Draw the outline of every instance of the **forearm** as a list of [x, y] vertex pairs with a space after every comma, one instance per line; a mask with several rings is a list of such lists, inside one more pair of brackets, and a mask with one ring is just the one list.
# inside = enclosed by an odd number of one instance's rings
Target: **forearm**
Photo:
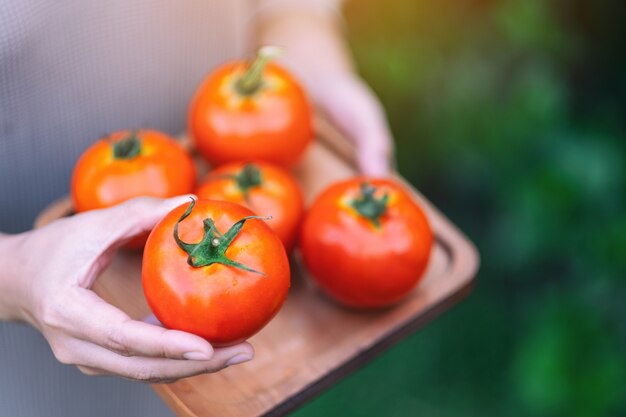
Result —
[[306, 84], [314, 82], [329, 74], [333, 75], [352, 72], [353, 66], [347, 46], [342, 35], [339, 19], [331, 13], [326, 14], [309, 12], [305, 10], [295, 10], [273, 15], [261, 20], [259, 30], [259, 41], [261, 45], [277, 45], [285, 48], [285, 54], [282, 59], [283, 63], [292, 69]]
[[[20, 276], [19, 260], [16, 254], [20, 251], [24, 234], [10, 235], [0, 233], [0, 320], [5, 321], [15, 321], [24, 320], [23, 310], [22, 306], [23, 302], [23, 290], [19, 289], [23, 287], [24, 281]], [[42, 254], [35, 254], [32, 256], [42, 256]]]

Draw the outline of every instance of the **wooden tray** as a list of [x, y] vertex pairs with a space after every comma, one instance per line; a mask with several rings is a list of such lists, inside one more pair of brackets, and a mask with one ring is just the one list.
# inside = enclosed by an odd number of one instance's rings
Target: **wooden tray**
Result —
[[[413, 193], [414, 197], [425, 208], [437, 238], [425, 278], [408, 299], [394, 308], [378, 312], [363, 313], [346, 310], [331, 302], [311, 283], [296, 254], [293, 262], [292, 287], [286, 303], [273, 321], [250, 341], [255, 348], [256, 356], [251, 362], [225, 369], [219, 373], [197, 376], [169, 384], [153, 385], [154, 389], [179, 417], [243, 417], [284, 415], [298, 407], [441, 313], [469, 293], [478, 265], [478, 255], [473, 245], [430, 203], [398, 176]], [[355, 174], [351, 146], [328, 124], [321, 120], [317, 122], [319, 140], [310, 148], [304, 160], [296, 171], [309, 201], [330, 183]], [[141, 287], [141, 258], [139, 254], [120, 252], [112, 264], [99, 278], [93, 288], [97, 293], [135, 318], [145, 317], [149, 312]], [[66, 198], [47, 208], [37, 219], [35, 227], [40, 227], [53, 220], [71, 213], [71, 202]]]

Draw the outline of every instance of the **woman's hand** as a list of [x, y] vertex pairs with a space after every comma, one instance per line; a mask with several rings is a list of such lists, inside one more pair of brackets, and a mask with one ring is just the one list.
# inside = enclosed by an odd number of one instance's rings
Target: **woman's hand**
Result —
[[355, 143], [356, 149], [357, 162], [362, 173], [369, 176], [385, 176], [389, 174], [393, 158], [393, 144], [390, 132], [383, 109], [377, 98], [366, 84], [357, 75], [350, 73], [339, 73], [337, 74], [328, 74], [315, 82], [313, 93], [317, 104], [335, 126], [346, 135], [346, 137]]
[[104, 301], [90, 289], [99, 274], [111, 261], [117, 249], [132, 237], [149, 230], [170, 210], [187, 201], [188, 196], [166, 200], [147, 198], [137, 198], [109, 209], [91, 211], [56, 221], [43, 228], [7, 238], [0, 238], [0, 257], [11, 257], [9, 264], [0, 274], [0, 313], [9, 318], [27, 321], [42, 332], [60, 363], [77, 365], [85, 374], [113, 374], [136, 380], [150, 382], [166, 382], [198, 374], [218, 371], [227, 366], [250, 360], [254, 353], [250, 344], [244, 343], [226, 348], [214, 349], [206, 340], [194, 335], [134, 320], [120, 310]]

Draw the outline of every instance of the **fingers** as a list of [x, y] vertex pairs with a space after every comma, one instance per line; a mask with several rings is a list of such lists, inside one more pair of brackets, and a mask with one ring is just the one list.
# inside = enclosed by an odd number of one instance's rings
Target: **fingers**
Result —
[[169, 330], [159, 326], [132, 319], [122, 311], [107, 303], [90, 290], [76, 287], [69, 303], [63, 307], [62, 317], [55, 321], [64, 324], [65, 330], [75, 337], [95, 344], [123, 356], [140, 356], [179, 359], [204, 360], [210, 360], [214, 353], [212, 346], [205, 339], [189, 333], [175, 330]]
[[357, 161], [359, 168], [364, 175], [372, 177], [383, 177], [389, 174], [391, 167], [389, 151], [385, 149], [381, 149], [376, 146], [370, 145], [370, 142], [366, 142], [357, 149]]
[[357, 146], [357, 161], [360, 169], [366, 176], [383, 176], [388, 175], [391, 167], [392, 150], [393, 146], [392, 136], [388, 126], [384, 112], [374, 93], [359, 79], [355, 75], [348, 74], [325, 80], [324, 86], [317, 89], [315, 96], [318, 102], [339, 129], [347, 135]]
[[129, 357], [119, 355], [106, 349], [84, 341], [76, 340], [70, 346], [76, 352], [75, 363], [83, 373], [90, 375], [116, 375], [136, 381], [155, 383], [168, 382], [183, 378], [206, 373], [218, 372], [226, 367], [231, 366], [251, 360], [255, 354], [251, 344], [243, 343], [233, 346], [215, 349], [215, 353], [211, 359], [205, 361], [168, 359], [164, 358]]
[[[254, 350], [250, 344], [244, 343], [225, 348], [213, 349], [206, 340], [188, 333], [167, 329], [131, 319], [124, 313], [100, 299], [97, 295], [89, 290], [77, 288], [80, 296], [76, 296], [53, 318], [46, 321], [48, 337], [51, 333], [58, 335], [48, 338], [54, 353], [58, 360], [66, 364], [76, 364], [85, 373], [91, 375], [112, 374], [135, 380], [147, 382], [165, 382], [199, 374], [218, 371], [226, 367], [251, 360], [254, 355]], [[90, 310], [85, 310], [86, 306], [91, 306]]]
[[371, 177], [383, 177], [388, 175], [391, 170], [392, 158], [392, 151], [389, 145], [390, 140], [385, 139], [391, 137], [390, 133], [382, 131], [378, 132], [374, 131], [360, 137], [357, 141], [357, 162], [362, 173]]
[[[362, 113], [356, 114], [350, 118], [346, 118], [343, 120], [358, 120], [357, 122], [351, 123], [340, 123], [340, 128], [356, 145], [356, 154], [358, 167], [363, 174], [367, 176], [374, 176], [378, 177], [388, 175], [391, 169], [392, 163], [392, 156], [391, 135], [387, 129], [384, 121], [379, 122], [380, 124], [373, 123], [374, 118], [366, 122], [360, 120], [366, 116], [359, 116], [359, 114], [366, 114], [369, 112], [363, 111]], [[358, 107], [349, 111], [354, 112], [358, 112]]]

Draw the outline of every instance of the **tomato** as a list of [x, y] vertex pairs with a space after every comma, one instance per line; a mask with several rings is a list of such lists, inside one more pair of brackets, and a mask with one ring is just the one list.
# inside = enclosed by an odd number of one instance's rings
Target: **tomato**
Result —
[[247, 339], [260, 330], [279, 310], [287, 295], [290, 284], [290, 270], [286, 253], [280, 240], [265, 222], [253, 216], [251, 211], [235, 203], [206, 200], [198, 200], [178, 207], [165, 216], [150, 234], [143, 254], [142, 279], [145, 296], [154, 314], [166, 327], [192, 333], [201, 336], [216, 346], [224, 346], [238, 343]]
[[306, 215], [301, 233], [301, 247], [304, 263], [314, 279], [325, 292], [338, 301], [348, 306], [358, 308], [372, 308], [388, 306], [399, 301], [409, 293], [421, 279], [428, 262], [433, 241], [433, 235], [425, 214], [400, 185], [390, 180], [354, 178], [331, 185], [317, 198]]
[[193, 192], [195, 186], [196, 172], [191, 158], [175, 140], [160, 132], [151, 130], [130, 131], [126, 130], [114, 133], [107, 137], [98, 141], [84, 152], [74, 169], [71, 184], [71, 191], [74, 207], [77, 212], [109, 207], [138, 196], [169, 197]]
[[252, 163], [233, 163], [221, 166], [209, 174], [203, 184], [195, 191], [198, 198], [228, 201], [241, 204], [261, 216], [271, 216], [268, 225], [276, 232], [288, 252], [293, 248], [299, 223], [304, 211], [303, 197], [298, 184], [291, 174], [279, 167], [268, 163], [256, 162]]
[[274, 50], [267, 47], [259, 50], [259, 57], [251, 64], [241, 61], [227, 63], [208, 75], [196, 92], [190, 106], [189, 115], [189, 130], [198, 150], [206, 160], [215, 165], [242, 160], [262, 160], [284, 165], [292, 165], [298, 160], [313, 137], [312, 118], [312, 111], [303, 90], [295, 80], [286, 70], [275, 64], [268, 62]]

